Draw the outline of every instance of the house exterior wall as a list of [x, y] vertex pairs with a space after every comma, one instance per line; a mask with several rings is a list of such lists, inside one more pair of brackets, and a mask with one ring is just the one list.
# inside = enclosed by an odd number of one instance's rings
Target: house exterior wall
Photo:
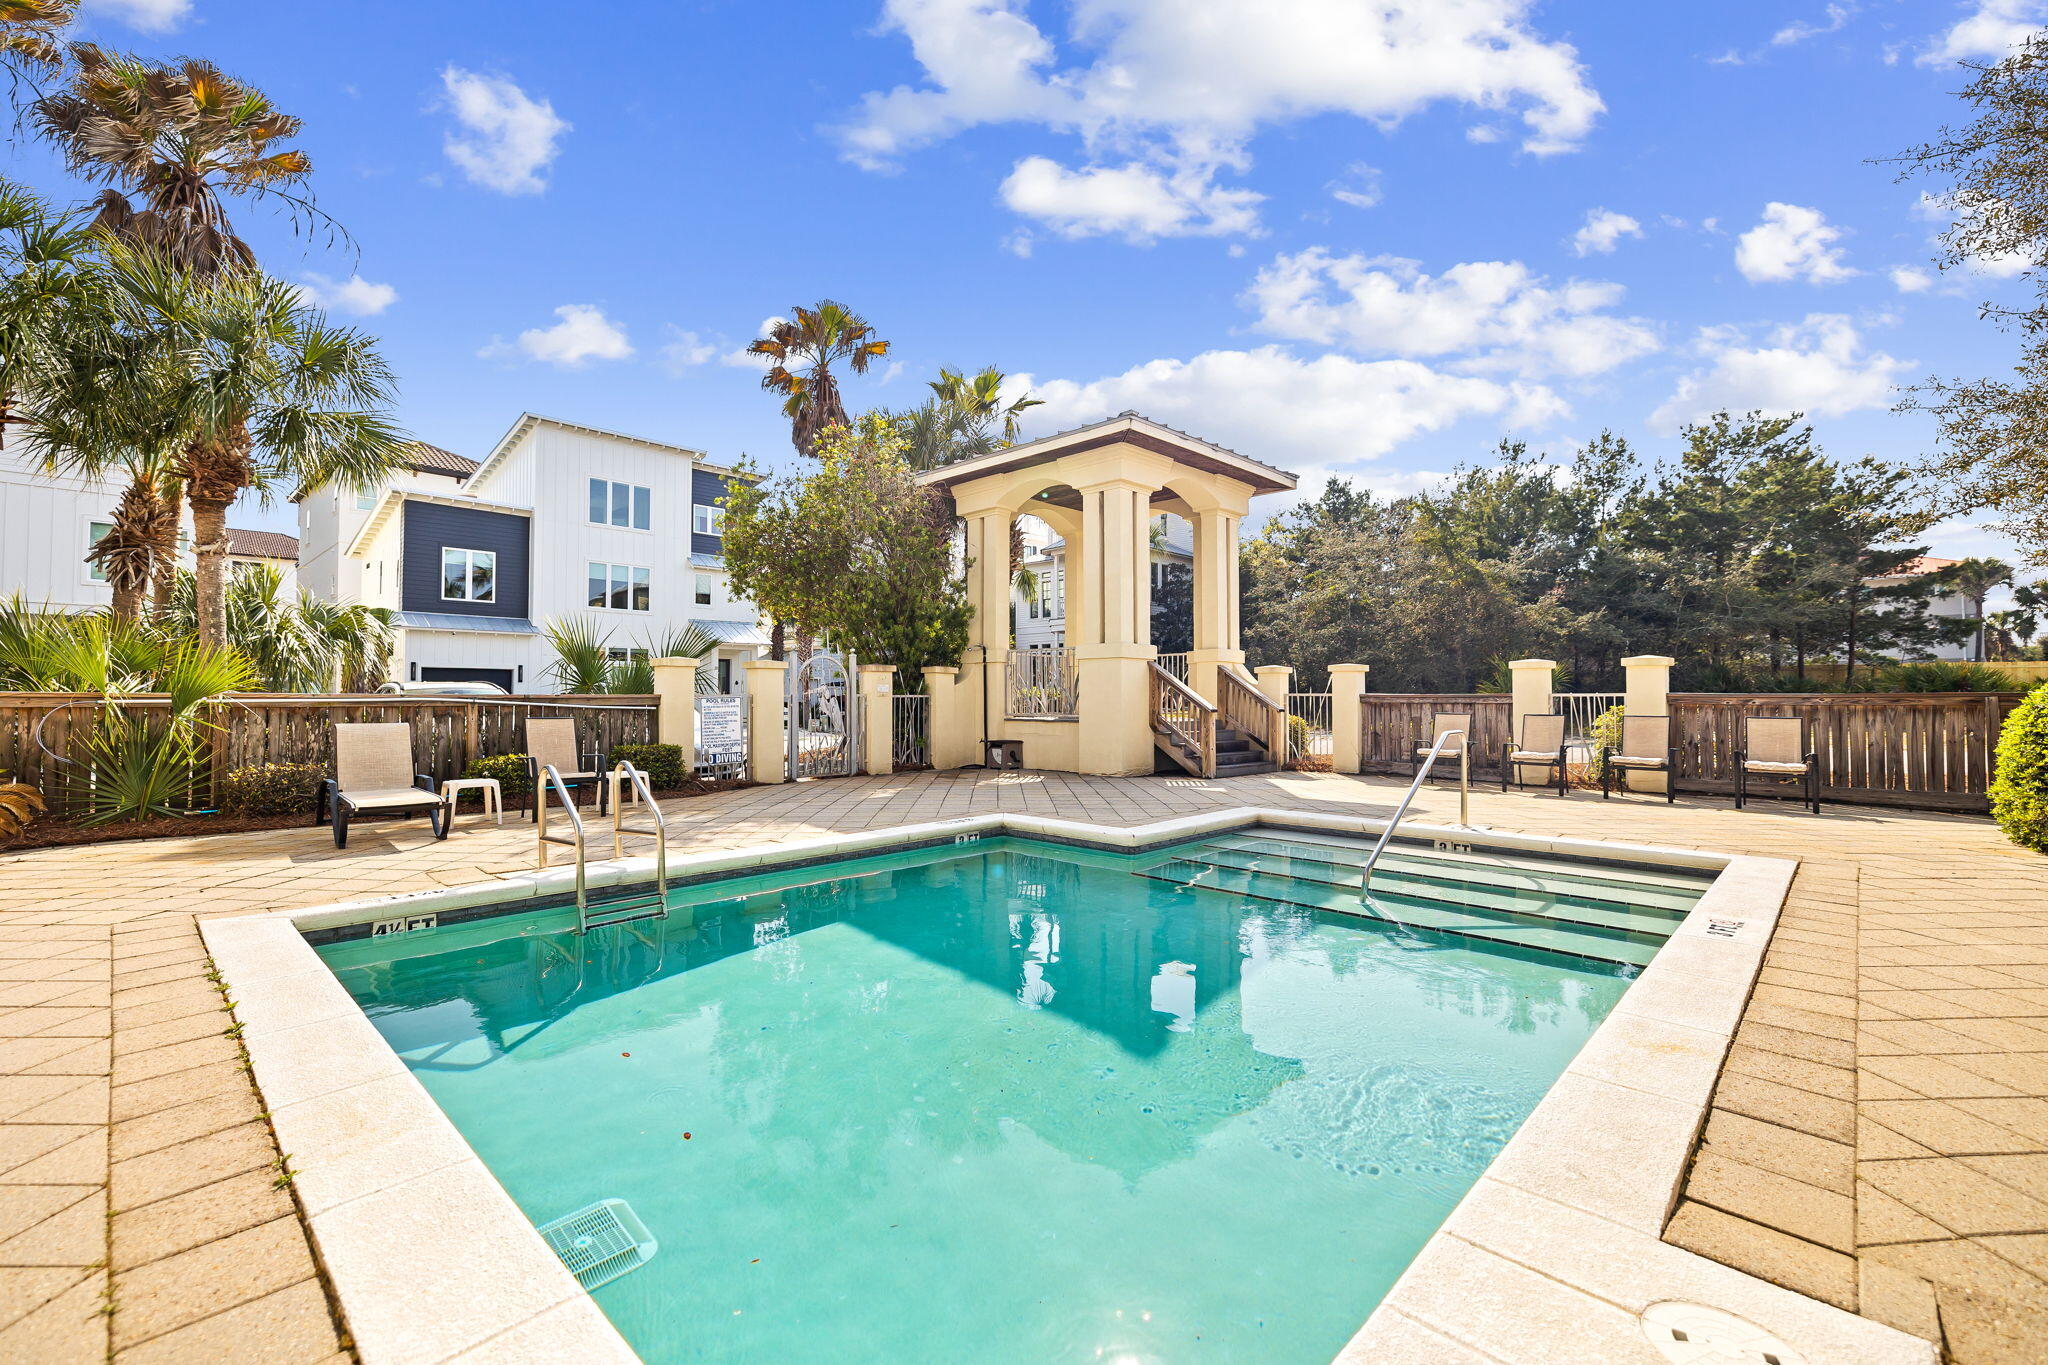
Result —
[[[426, 502], [407, 502], [402, 509], [403, 572], [401, 578], [401, 608], [406, 611], [447, 613], [452, 615], [527, 618], [529, 588], [528, 517]], [[445, 547], [481, 551], [495, 555], [495, 583], [491, 601], [448, 599], [442, 597], [442, 552]]]
[[310, 495], [298, 504], [300, 545], [299, 582], [306, 590], [326, 599], [345, 603], [368, 601], [363, 582], [364, 573], [373, 567], [370, 560], [346, 556], [345, 549], [358, 534], [384, 491], [390, 488], [449, 497], [462, 495], [464, 483], [453, 476], [403, 469], [373, 489], [331, 489]]
[[84, 557], [92, 545], [91, 523], [108, 522], [122, 490], [120, 482], [72, 477], [53, 478], [37, 471], [26, 443], [16, 436], [0, 450], [0, 597], [19, 593], [31, 606], [76, 612], [109, 606], [112, 594], [105, 583], [94, 578]]

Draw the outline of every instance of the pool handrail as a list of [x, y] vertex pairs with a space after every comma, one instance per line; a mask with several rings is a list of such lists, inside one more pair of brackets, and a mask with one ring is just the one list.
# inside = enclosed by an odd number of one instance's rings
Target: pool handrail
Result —
[[1460, 799], [1460, 827], [1469, 827], [1469, 744], [1464, 743], [1466, 731], [1452, 728], [1439, 733], [1405, 794], [1366, 859], [1361, 874], [1360, 895], [1368, 892], [1370, 875], [1377, 860], [1393, 836], [1437, 758], [1444, 752], [1447, 742], [1454, 738], [1458, 740]]

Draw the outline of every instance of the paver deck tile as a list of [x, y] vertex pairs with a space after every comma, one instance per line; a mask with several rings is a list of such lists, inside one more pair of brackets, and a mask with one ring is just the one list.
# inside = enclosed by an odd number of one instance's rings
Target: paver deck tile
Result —
[[[2048, 1220], [2048, 860], [2013, 848], [1984, 819], [1828, 806], [1818, 818], [1780, 802], [1738, 813], [1722, 800], [1594, 800], [1474, 792], [1474, 818], [1495, 828], [1788, 857], [1802, 865], [1718, 1086], [1687, 1193], [1665, 1234], [1670, 1241], [1913, 1332], [1935, 1331], [1935, 1302], [1956, 1360], [1972, 1365], [2036, 1360]], [[0, 1238], [12, 1189], [114, 1186], [112, 1325], [120, 1361], [323, 1360], [341, 1348], [287, 1193], [271, 1188], [277, 1156], [193, 930], [198, 916], [262, 912], [477, 882], [532, 867], [533, 828], [462, 821], [443, 843], [408, 825], [362, 826], [345, 852], [312, 827], [0, 856]], [[742, 790], [665, 805], [674, 849], [724, 848], [1005, 809], [1122, 825], [1242, 804], [1383, 817], [1404, 783], [1293, 772], [1213, 783], [1181, 778], [1100, 779], [1064, 774], [919, 773]], [[0, 1359], [105, 1360], [109, 1319], [97, 1312], [108, 1271], [0, 1266]], [[1431, 789], [1418, 799], [1419, 818], [1451, 819], [1456, 793]], [[11, 1126], [51, 1129], [57, 1136], [11, 1137]]]

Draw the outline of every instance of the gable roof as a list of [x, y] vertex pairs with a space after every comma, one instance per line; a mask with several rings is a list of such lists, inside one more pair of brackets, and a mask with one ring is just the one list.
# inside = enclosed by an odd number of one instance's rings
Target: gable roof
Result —
[[592, 434], [686, 457], [695, 462], [704, 462], [706, 452], [586, 424], [554, 418], [528, 411], [520, 416], [494, 446], [472, 477], [472, 483], [480, 483], [489, 478], [527, 435], [537, 427], [544, 424], [567, 430]]
[[296, 561], [299, 557], [300, 542], [297, 537], [281, 533], [258, 530], [227, 528], [228, 555], [249, 558], [275, 559]]
[[993, 473], [1019, 469], [1120, 442], [1131, 444], [1201, 470], [1230, 477], [1250, 485], [1256, 494], [1294, 490], [1298, 476], [1126, 410], [1114, 417], [957, 462], [919, 475], [919, 483], [944, 488]]

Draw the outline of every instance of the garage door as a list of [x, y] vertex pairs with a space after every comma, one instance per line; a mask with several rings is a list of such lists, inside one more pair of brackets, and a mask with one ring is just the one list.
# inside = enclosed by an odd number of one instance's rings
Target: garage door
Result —
[[513, 690], [514, 672], [510, 669], [504, 669], [422, 666], [419, 671], [421, 682], [481, 682], [495, 684], [508, 693]]

